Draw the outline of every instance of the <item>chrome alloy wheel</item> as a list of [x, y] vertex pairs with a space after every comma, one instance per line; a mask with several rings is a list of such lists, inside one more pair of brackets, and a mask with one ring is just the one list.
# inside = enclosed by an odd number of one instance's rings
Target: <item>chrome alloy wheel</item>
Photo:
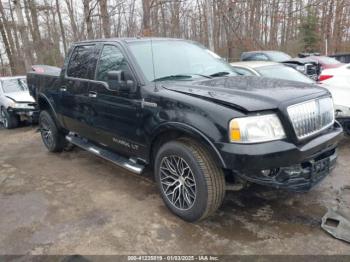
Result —
[[0, 111], [1, 114], [0, 118], [0, 122], [2, 122], [4, 127], [7, 128], [8, 128], [8, 120], [5, 112], [4, 109], [1, 109], [1, 113]]
[[51, 147], [53, 145], [54, 141], [53, 135], [51, 129], [49, 125], [45, 119], [44, 118], [41, 122], [40, 129], [42, 138], [45, 144], [49, 147]]
[[171, 156], [167, 156], [162, 159], [160, 166], [160, 176], [161, 188], [164, 194], [170, 203], [177, 208], [181, 210], [185, 210], [190, 209], [193, 205], [196, 199], [196, 183], [195, 178], [191, 169], [187, 163], [183, 158], [173, 155]]

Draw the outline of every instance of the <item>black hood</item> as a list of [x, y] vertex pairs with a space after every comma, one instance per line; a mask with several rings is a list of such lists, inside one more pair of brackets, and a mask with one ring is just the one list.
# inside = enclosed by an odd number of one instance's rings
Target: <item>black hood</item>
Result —
[[322, 96], [330, 93], [325, 89], [317, 86], [317, 85], [277, 79], [249, 76], [232, 76], [234, 77], [229, 77], [198, 81], [186, 82], [181, 81], [175, 82], [164, 82], [163, 87], [169, 90], [184, 93], [198, 97], [215, 101], [224, 104], [228, 104], [247, 111], [255, 111], [275, 109], [279, 107], [280, 104], [290, 101], [305, 98], [305, 100], [312, 96]]

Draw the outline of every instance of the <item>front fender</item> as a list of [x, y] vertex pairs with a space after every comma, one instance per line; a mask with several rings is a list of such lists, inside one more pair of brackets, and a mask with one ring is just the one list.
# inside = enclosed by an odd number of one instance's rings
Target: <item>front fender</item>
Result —
[[157, 127], [157, 129], [153, 132], [152, 133], [151, 145], [153, 145], [155, 141], [156, 141], [158, 137], [169, 132], [169, 133], [174, 132], [178, 132], [183, 133], [191, 137], [196, 138], [203, 142], [214, 155], [217, 159], [218, 160], [221, 167], [226, 168], [226, 165], [219, 151], [211, 140], [202, 132], [196, 128], [188, 124], [183, 123], [179, 122], [166, 122], [168, 123], [164, 123]]

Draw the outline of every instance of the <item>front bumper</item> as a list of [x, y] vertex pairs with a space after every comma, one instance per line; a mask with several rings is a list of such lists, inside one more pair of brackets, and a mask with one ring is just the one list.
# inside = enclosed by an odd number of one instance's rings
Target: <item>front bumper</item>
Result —
[[37, 109], [25, 109], [9, 108], [8, 111], [10, 113], [18, 115], [22, 119], [29, 119], [34, 122], [37, 122], [38, 120], [39, 114], [39, 110]]
[[339, 141], [342, 136], [342, 127], [336, 122], [332, 129], [325, 133], [301, 145], [296, 145], [290, 142], [281, 140], [258, 144], [231, 144], [223, 143], [218, 145], [227, 169], [230, 169], [236, 175], [245, 180], [259, 184], [296, 191], [307, 191], [329, 174], [330, 170], [335, 166], [336, 160], [336, 148]]

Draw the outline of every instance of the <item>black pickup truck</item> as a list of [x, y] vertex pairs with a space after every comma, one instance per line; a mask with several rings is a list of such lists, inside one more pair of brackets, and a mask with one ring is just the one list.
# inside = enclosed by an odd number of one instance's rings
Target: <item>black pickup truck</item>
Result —
[[109, 39], [79, 42], [73, 45], [67, 56], [62, 69], [37, 65], [27, 75], [28, 85], [40, 108], [40, 129], [43, 141], [49, 152], [61, 152], [68, 144], [76, 145], [129, 170], [140, 174], [147, 165], [153, 167], [162, 198], [171, 211], [187, 221], [194, 221], [202, 219], [213, 213], [221, 204], [226, 190], [253, 183], [297, 191], [306, 191], [327, 175], [335, 164], [337, 144], [343, 129], [334, 119], [333, 103], [329, 92], [314, 85], [252, 76], [240, 76], [225, 62], [215, 54], [196, 43], [184, 40], [155, 38], [137, 38], [133, 39]]

